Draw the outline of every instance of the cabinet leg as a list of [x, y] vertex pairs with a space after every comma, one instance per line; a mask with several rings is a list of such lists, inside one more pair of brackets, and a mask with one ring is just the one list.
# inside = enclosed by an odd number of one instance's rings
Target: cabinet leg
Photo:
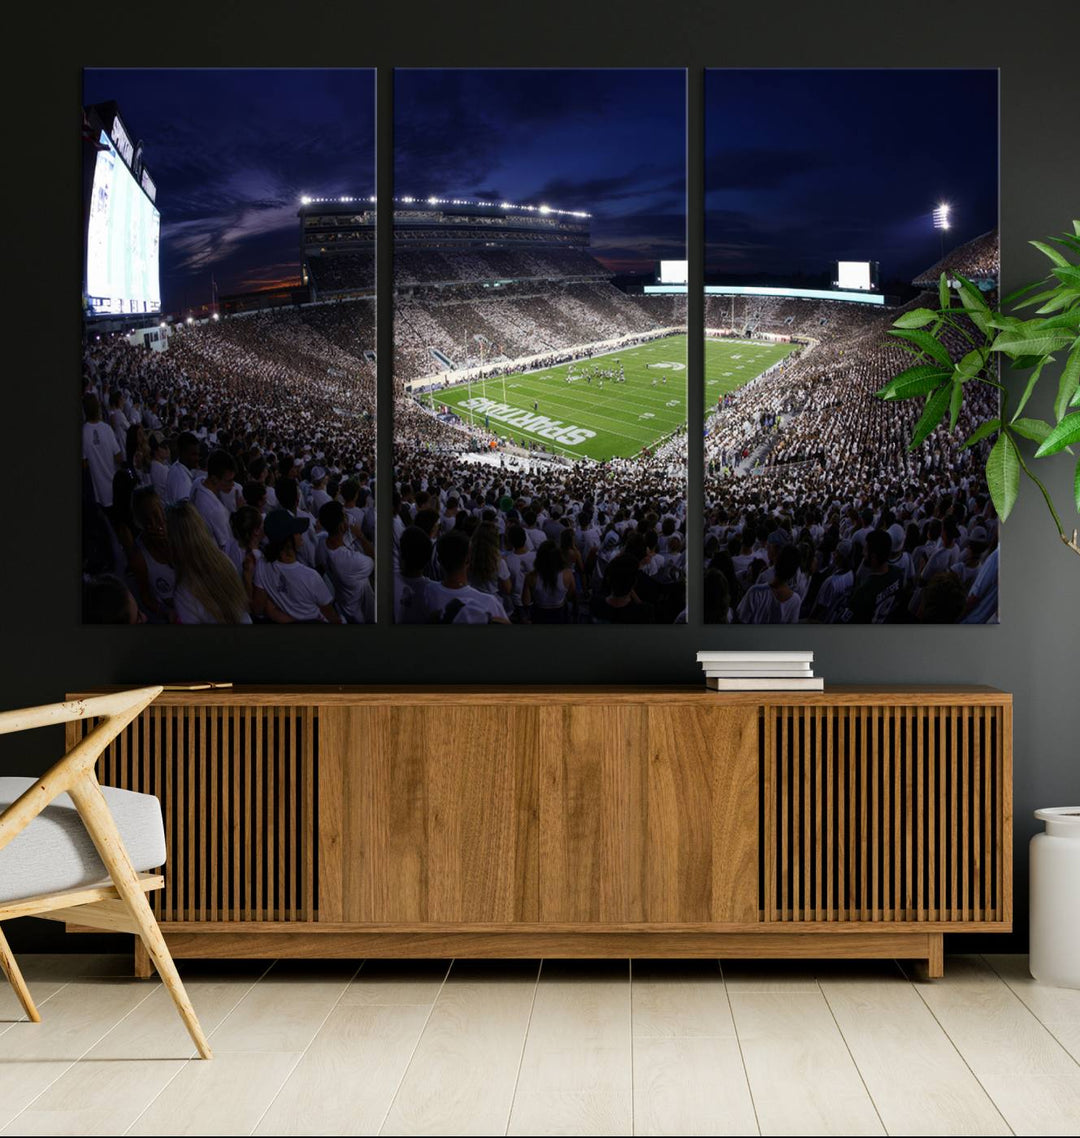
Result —
[[944, 972], [943, 934], [929, 934], [928, 938], [929, 944], [929, 953], [927, 963], [927, 975], [930, 980], [943, 978]]
[[141, 938], [136, 935], [134, 953], [134, 974], [137, 979], [149, 979], [153, 972], [149, 954]]

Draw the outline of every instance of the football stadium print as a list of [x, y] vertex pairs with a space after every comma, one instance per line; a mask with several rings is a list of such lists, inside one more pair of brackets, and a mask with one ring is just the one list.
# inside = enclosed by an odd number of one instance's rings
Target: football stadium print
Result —
[[[902, 312], [935, 304], [941, 275], [997, 290], [997, 72], [720, 70], [706, 74], [705, 370], [687, 372], [686, 75], [681, 69], [517, 70], [400, 69], [394, 74], [393, 265], [393, 360], [376, 359], [375, 76], [371, 70], [86, 70], [83, 91], [84, 343], [81, 393], [83, 613], [89, 623], [373, 623], [376, 557], [392, 562], [392, 619], [397, 624], [984, 623], [997, 621], [997, 522], [983, 477], [986, 443], [963, 449], [967, 414], [908, 449], [920, 406], [874, 396], [912, 361], [890, 329]], [[375, 550], [376, 365], [391, 367], [393, 386], [392, 542]], [[687, 397], [705, 403], [704, 515], [687, 513]], [[965, 138], [913, 126], [962, 104]], [[687, 534], [695, 573], [704, 572], [704, 612], [687, 613]]]
[[662, 70], [399, 70], [395, 76], [395, 209], [394, 242], [396, 622], [668, 624], [685, 619], [686, 461], [686, 296], [645, 296], [660, 260], [685, 260], [685, 72]]
[[[375, 78], [372, 70], [87, 70], [84, 74], [83, 150], [87, 235], [84, 288], [83, 424], [83, 613], [86, 621], [203, 624], [269, 622], [368, 623], [374, 619], [375, 303], [374, 296]], [[335, 195], [348, 210], [328, 218], [304, 204], [312, 185]]]
[[[985, 623], [997, 621], [998, 525], [983, 473], [989, 442], [962, 449], [975, 424], [992, 415], [989, 387], [981, 408], [970, 395], [954, 432], [947, 421], [914, 450], [907, 448], [922, 402], [885, 403], [874, 393], [915, 362], [889, 328], [903, 311], [937, 306], [939, 279], [964, 277], [989, 294], [997, 289], [999, 263], [997, 225], [997, 71], [833, 70], [716, 70], [706, 74], [705, 622], [714, 623]], [[962, 145], [953, 130], [922, 129], [946, 108], [964, 106]], [[971, 347], [959, 334], [949, 348], [957, 360]]]

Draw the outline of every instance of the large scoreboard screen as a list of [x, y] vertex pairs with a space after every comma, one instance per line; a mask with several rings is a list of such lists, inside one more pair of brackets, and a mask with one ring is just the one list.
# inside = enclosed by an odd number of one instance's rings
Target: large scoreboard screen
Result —
[[159, 256], [160, 214], [119, 154], [113, 140], [102, 130], [100, 137], [102, 148], [96, 152], [87, 228], [86, 267], [86, 295], [90, 313], [96, 315], [135, 313], [155, 313], [160, 311]]
[[853, 290], [870, 291], [876, 287], [876, 263], [864, 261], [838, 261], [836, 286], [843, 290]]
[[688, 280], [688, 262], [684, 260], [673, 261], [667, 260], [659, 262], [658, 284], [686, 284]]

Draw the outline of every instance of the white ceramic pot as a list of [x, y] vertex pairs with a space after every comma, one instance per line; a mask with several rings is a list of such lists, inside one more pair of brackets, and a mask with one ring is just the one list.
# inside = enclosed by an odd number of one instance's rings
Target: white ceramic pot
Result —
[[1036, 810], [1035, 817], [1046, 824], [1046, 831], [1034, 836], [1030, 844], [1030, 972], [1035, 979], [1052, 986], [1080, 989], [1080, 806]]

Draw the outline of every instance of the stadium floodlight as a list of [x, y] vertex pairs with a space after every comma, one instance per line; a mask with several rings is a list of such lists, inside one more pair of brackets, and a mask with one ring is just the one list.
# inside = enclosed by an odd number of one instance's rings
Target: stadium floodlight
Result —
[[212, 319], [217, 322], [220, 318], [219, 313], [215, 311], [215, 312], [212, 313]]
[[537, 208], [541, 214], [548, 214], [552, 211], [546, 204], [542, 204]]
[[429, 196], [427, 200], [428, 204], [433, 205], [439, 204], [439, 199], [434, 196]]
[[306, 195], [302, 195], [300, 200], [302, 205], [307, 205], [312, 203], [312, 198]]
[[942, 230], [948, 230], [950, 227], [950, 206], [946, 203], [941, 203], [933, 210], [933, 224], [935, 229]]
[[187, 325], [191, 325], [195, 322], [193, 316], [189, 315], [186, 320]]

